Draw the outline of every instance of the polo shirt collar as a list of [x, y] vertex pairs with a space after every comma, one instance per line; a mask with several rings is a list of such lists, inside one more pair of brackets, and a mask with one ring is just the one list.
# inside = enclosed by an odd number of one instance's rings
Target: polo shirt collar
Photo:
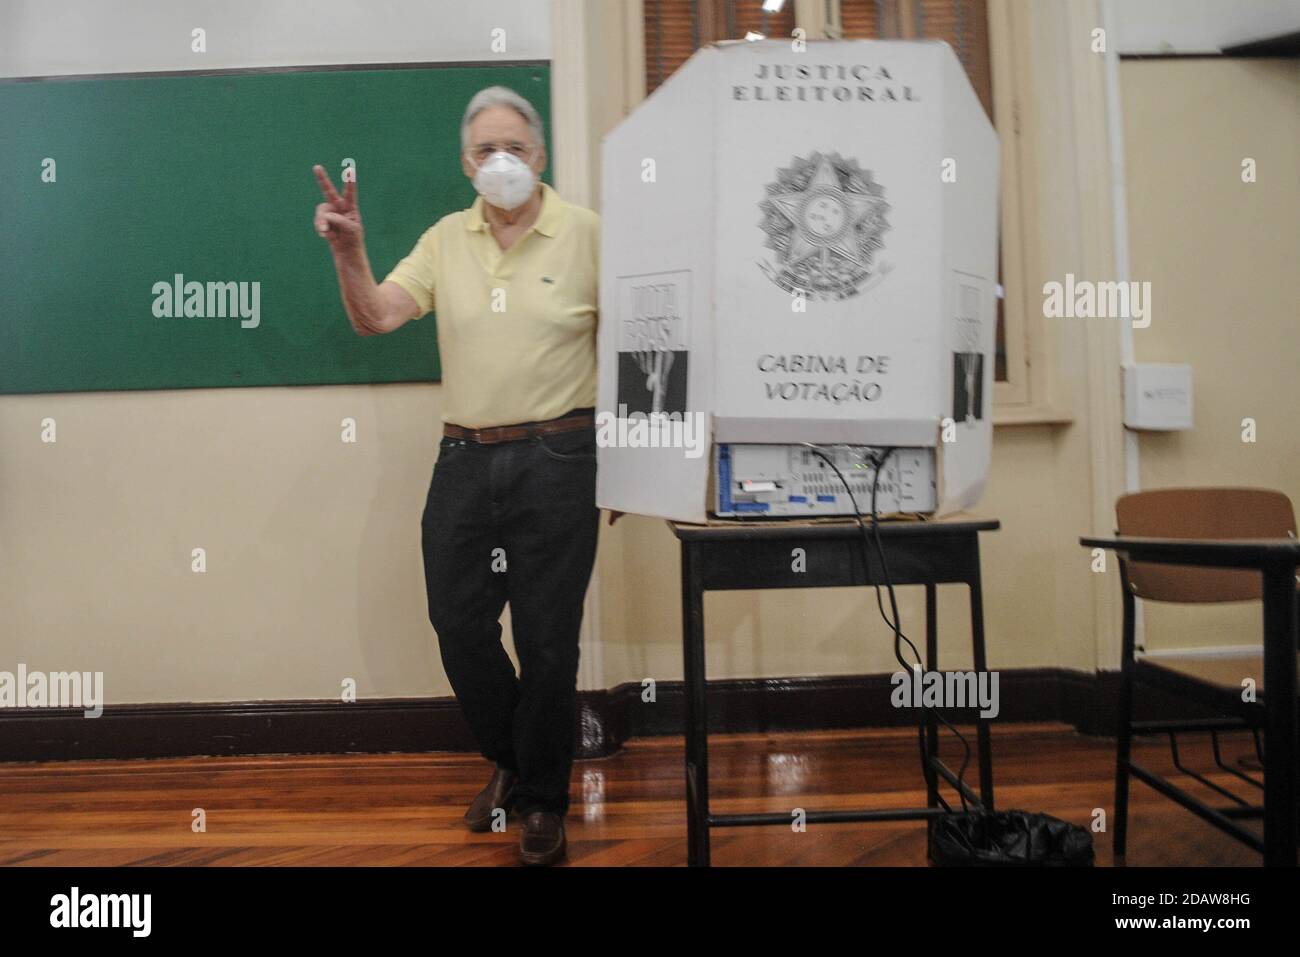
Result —
[[[542, 182], [541, 187], [542, 191], [541, 206], [536, 220], [530, 229], [550, 238], [554, 237], [558, 229], [561, 215], [561, 200], [550, 185]], [[483, 231], [489, 228], [483, 213], [484, 199], [479, 195], [468, 210], [465, 220], [465, 228], [470, 231]]]

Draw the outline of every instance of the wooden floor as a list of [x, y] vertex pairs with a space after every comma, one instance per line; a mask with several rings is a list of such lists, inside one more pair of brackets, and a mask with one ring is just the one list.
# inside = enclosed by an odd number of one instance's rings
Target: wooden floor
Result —
[[[514, 817], [506, 834], [469, 834], [459, 823], [466, 805], [489, 775], [487, 762], [461, 754], [209, 758], [0, 765], [0, 865], [517, 865]], [[711, 786], [714, 812], [915, 806], [925, 804], [914, 730], [711, 736]], [[577, 763], [573, 777], [574, 804], [569, 817], [570, 864], [679, 866], [685, 863], [682, 739], [638, 739], [614, 757]], [[1008, 725], [993, 731], [998, 806], [1043, 811], [1076, 823], [1089, 824], [1095, 807], [1112, 814], [1114, 741], [1083, 737], [1060, 725]], [[917, 821], [885, 824], [814, 825], [801, 834], [786, 826], [713, 830], [712, 841], [715, 865], [925, 865], [925, 827]], [[1130, 833], [1129, 865], [1257, 865], [1261, 858], [1135, 781]], [[1169, 768], [1168, 745], [1154, 738], [1136, 747], [1137, 758], [1158, 768]], [[1207, 745], [1184, 746], [1184, 760], [1202, 772], [1213, 766]], [[1111, 864], [1109, 834], [1098, 834], [1098, 864]], [[1226, 750], [1232, 761], [1247, 751], [1248, 740], [1235, 739]], [[190, 828], [196, 807], [206, 812], [206, 833]], [[1212, 779], [1239, 792], [1250, 788], [1220, 774]], [[956, 747], [944, 751], [950, 761], [959, 756]]]

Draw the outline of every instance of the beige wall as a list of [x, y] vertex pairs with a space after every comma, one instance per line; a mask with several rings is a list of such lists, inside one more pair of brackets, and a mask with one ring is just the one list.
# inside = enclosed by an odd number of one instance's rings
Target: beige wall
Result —
[[[425, 612], [417, 527], [436, 446], [440, 386], [395, 385], [0, 397], [0, 669], [104, 670], [109, 703], [331, 698], [353, 677], [363, 697], [449, 694]], [[1221, 481], [1271, 485], [1300, 496], [1296, 429], [1287, 425], [1295, 400], [1295, 155], [1294, 66], [1193, 60], [1123, 65], [1133, 277], [1155, 282], [1156, 320], [1136, 342], [1140, 359], [1191, 362], [1197, 367], [1197, 431], [1142, 440], [1143, 484]], [[1071, 424], [997, 428], [991, 480], [979, 513], [1002, 519], [1004, 530], [987, 537], [984, 566], [990, 664], [996, 667], [1112, 667], [1115, 661], [1114, 575], [1091, 575], [1078, 535], [1109, 530], [1120, 439], [1117, 420], [1118, 338], [1113, 325], [1073, 322], [1044, 329], [1044, 350], [1058, 404], [1074, 415]], [[1111, 275], [1104, 125], [1098, 111], [1100, 65], [1077, 39], [1093, 19], [1090, 4], [1014, 4], [1026, 42], [1004, 55], [1016, 56], [1027, 242], [1024, 297], [1066, 274]], [[868, 591], [819, 590], [709, 596], [709, 673], [715, 678], [893, 671], [890, 642]], [[596, 643], [586, 645], [584, 686], [681, 677], [677, 544], [662, 522], [630, 516], [603, 534], [594, 599]], [[940, 590], [944, 665], [969, 664], [964, 594], [953, 586]], [[626, 80], [592, 87], [587, 112], [557, 96], [557, 113], [598, 118], [597, 136], [618, 118], [607, 97], [626, 93]], [[624, 25], [607, 22], [583, 42], [612, 45], [574, 71], [580, 80], [607, 70]], [[920, 595], [903, 590], [903, 628], [923, 637]], [[1245, 188], [1235, 178], [1241, 154], [1260, 158], [1261, 183]], [[1160, 642], [1209, 643], [1219, 640], [1200, 623], [1194, 633], [1159, 634]], [[1241, 416], [1261, 422], [1257, 446], [1237, 442]], [[207, 574], [190, 573], [190, 549], [207, 548]], [[339, 442], [342, 418], [358, 420], [358, 444]], [[40, 442], [41, 420], [57, 419], [58, 444]], [[564, 58], [568, 34], [556, 33], [555, 57]]]
[[[0, 596], [0, 670], [12, 671], [20, 661], [33, 670], [103, 671], [108, 703], [336, 697], [345, 678], [354, 678], [360, 696], [449, 694], [425, 614], [419, 546], [419, 518], [435, 453], [439, 386], [379, 386], [11, 396], [0, 399]], [[344, 417], [356, 419], [358, 442], [346, 445], [340, 439]], [[191, 550], [206, 549], [207, 572], [191, 572]], [[56, 420], [57, 443], [41, 442], [42, 419]]]
[[[1300, 503], [1300, 430], [1294, 418], [1300, 406], [1300, 190], [1296, 158], [1300, 151], [1300, 66], [1296, 60], [1182, 59], [1125, 62], [1122, 69], [1132, 277], [1151, 282], [1155, 310], [1150, 328], [1134, 331], [1137, 360], [1190, 363], [1194, 371], [1194, 430], [1144, 434], [1141, 440], [1141, 486], [1234, 485], [1275, 488]], [[1161, 649], [1230, 644], [1242, 637], [1259, 641], [1260, 613], [1257, 605], [1221, 605], [1189, 609], [1165, 605], [1146, 608], [1147, 647]], [[1242, 160], [1249, 157], [1257, 161], [1257, 183], [1242, 183]], [[1242, 419], [1257, 421], [1257, 442], [1242, 443]]]

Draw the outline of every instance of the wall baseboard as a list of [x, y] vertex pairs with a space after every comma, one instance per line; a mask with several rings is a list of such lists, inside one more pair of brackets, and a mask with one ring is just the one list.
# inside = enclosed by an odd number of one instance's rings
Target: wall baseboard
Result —
[[[477, 748], [454, 698], [387, 698], [347, 703], [315, 700], [121, 705], [105, 707], [100, 717], [87, 720], [79, 709], [0, 709], [0, 762], [316, 753], [475, 752]], [[717, 680], [709, 683], [709, 723], [711, 732], [738, 733], [906, 726], [915, 723], [915, 712], [890, 706], [890, 675]], [[1117, 672], [1087, 673], [1061, 669], [1024, 669], [999, 672], [1000, 722], [1056, 721], [1070, 724], [1083, 734], [1113, 735], [1119, 676]], [[684, 715], [683, 684], [678, 681], [657, 683], [654, 702], [643, 701], [641, 684], [625, 684], [609, 690], [580, 692], [576, 733], [580, 758], [612, 755], [630, 738], [682, 734]], [[1206, 716], [1145, 687], [1139, 697], [1139, 717], [1180, 718]]]

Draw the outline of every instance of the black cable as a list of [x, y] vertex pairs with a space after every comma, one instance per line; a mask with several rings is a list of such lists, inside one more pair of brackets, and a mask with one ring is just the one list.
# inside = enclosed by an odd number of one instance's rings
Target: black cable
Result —
[[[832, 459], [824, 454], [820, 447], [811, 443], [801, 443], [831, 467], [848, 495], [863, 541], [864, 574], [868, 573], [870, 562], [869, 549], [873, 538], [893, 615], [892, 621], [885, 610], [879, 583], [873, 582], [879, 613], [894, 635], [894, 655], [899, 664], [914, 677], [919, 673], [924, 674], [925, 664], [919, 651], [901, 630], [896, 595], [880, 535], [877, 499], [880, 476], [885, 464], [896, 449], [892, 447], [882, 448], [880, 456], [870, 456], [874, 471], [871, 496], [871, 534], [869, 535], [851, 487]], [[944, 716], [940, 709], [925, 705], [923, 698], [918, 721], [923, 773], [928, 779], [931, 772], [927, 760], [925, 713], [931, 711], [938, 721], [958, 738], [964, 748], [964, 756], [958, 775], [958, 793], [964, 812], [968, 811], [964, 780], [971, 756], [969, 741]], [[905, 642], [917, 659], [915, 666], [904, 660], [900, 644]]]

